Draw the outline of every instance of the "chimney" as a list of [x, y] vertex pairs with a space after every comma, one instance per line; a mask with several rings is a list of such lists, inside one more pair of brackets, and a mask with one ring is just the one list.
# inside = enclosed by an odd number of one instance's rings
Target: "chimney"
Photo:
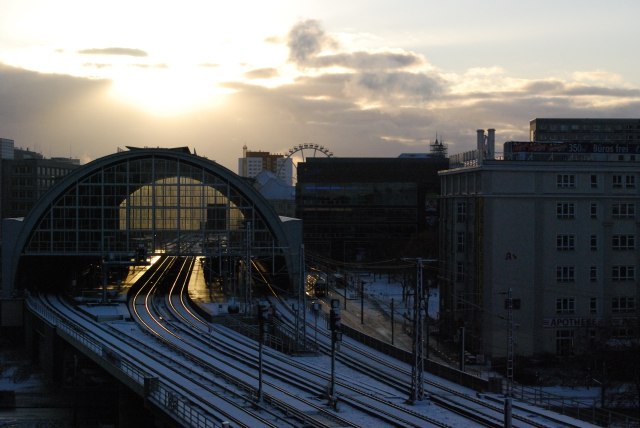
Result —
[[495, 129], [488, 129], [488, 138], [487, 159], [495, 159]]
[[478, 129], [477, 132], [477, 159], [478, 165], [482, 165], [482, 160], [484, 156], [483, 154], [484, 152], [484, 142], [485, 138], [484, 131], [483, 129]]

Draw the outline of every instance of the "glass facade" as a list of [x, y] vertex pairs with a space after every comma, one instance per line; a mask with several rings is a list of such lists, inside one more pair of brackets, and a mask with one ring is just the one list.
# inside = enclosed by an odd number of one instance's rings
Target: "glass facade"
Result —
[[298, 182], [296, 188], [296, 203], [297, 217], [303, 221], [303, 232], [305, 247], [308, 251], [336, 260], [352, 262], [383, 260], [395, 257], [403, 251], [411, 240], [418, 242], [420, 233], [429, 229], [438, 230], [438, 195], [440, 189], [436, 171], [448, 168], [448, 158], [418, 158], [310, 158], [298, 164]]
[[230, 182], [219, 177], [210, 169], [178, 159], [155, 156], [137, 159], [128, 159], [96, 170], [78, 180], [61, 193], [40, 218], [25, 247], [25, 255], [54, 254], [131, 253], [142, 243], [150, 254], [207, 254], [223, 247], [228, 250], [245, 246], [249, 229], [252, 249], [278, 247], [272, 233], [252, 202]]

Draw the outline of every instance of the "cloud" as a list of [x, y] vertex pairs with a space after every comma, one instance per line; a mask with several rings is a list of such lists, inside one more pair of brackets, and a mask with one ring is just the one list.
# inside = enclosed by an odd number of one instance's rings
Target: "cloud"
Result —
[[367, 73], [360, 74], [353, 78], [347, 86], [347, 91], [352, 95], [359, 96], [366, 95], [368, 99], [385, 99], [389, 100], [394, 99], [412, 99], [419, 102], [430, 99], [434, 94], [442, 92], [444, 88], [444, 82], [440, 77], [423, 74], [402, 72], [384, 73]]
[[148, 53], [142, 50], [138, 49], [118, 47], [110, 47], [108, 48], [95, 48], [80, 50], [76, 51], [76, 53], [86, 55], [117, 55], [139, 57], [147, 57]]
[[164, 63], [160, 63], [158, 64], [129, 64], [129, 66], [144, 69], [169, 69], [168, 65]]
[[215, 68], [220, 67], [220, 64], [212, 63], [202, 63], [198, 64], [198, 67], [209, 68]]
[[273, 68], [260, 68], [262, 69], [257, 69], [249, 71], [244, 73], [244, 76], [249, 79], [269, 79], [281, 76], [277, 69]]
[[327, 48], [336, 48], [339, 44], [336, 39], [326, 34], [322, 28], [320, 22], [316, 20], [308, 20], [297, 23], [293, 26], [289, 32], [287, 38], [287, 45], [290, 51], [289, 60], [294, 63], [300, 65], [306, 65], [307, 60], [314, 57]]
[[112, 64], [98, 63], [83, 63], [82, 65], [85, 67], [94, 67], [98, 69], [107, 68], [107, 67], [111, 67], [113, 66]]
[[283, 41], [281, 37], [277, 36], [269, 36], [271, 37], [266, 37], [263, 41], [263, 42], [268, 43], [277, 44], [281, 44]]
[[351, 53], [344, 53], [329, 55], [323, 55], [308, 60], [305, 64], [310, 67], [321, 68], [334, 67], [341, 67], [354, 70], [399, 69], [409, 67], [420, 66], [425, 64], [424, 59], [418, 55], [411, 53], [398, 53], [388, 52], [372, 53], [359, 51]]
[[593, 71], [577, 71], [572, 73], [572, 78], [579, 82], [587, 81], [596, 82], [607, 82], [613, 84], [617, 84], [623, 81], [622, 77], [618, 74], [609, 72], [602, 70], [595, 70]]

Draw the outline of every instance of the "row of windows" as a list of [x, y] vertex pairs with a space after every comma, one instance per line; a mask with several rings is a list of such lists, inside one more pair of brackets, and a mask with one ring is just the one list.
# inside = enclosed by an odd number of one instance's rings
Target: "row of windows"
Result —
[[[612, 250], [634, 250], [636, 246], [635, 243], [635, 234], [617, 234], [612, 236]], [[572, 251], [576, 249], [576, 234], [558, 234], [556, 238], [556, 246], [558, 251]], [[594, 251], [598, 251], [598, 236], [595, 234], [590, 234], [590, 250]]]
[[[615, 218], [635, 218], [635, 203], [612, 203], [612, 216]], [[576, 219], [576, 202], [558, 202], [556, 205], [556, 213], [558, 219]], [[598, 202], [593, 202], [590, 206], [590, 217], [593, 219], [597, 219], [598, 215]]]
[[[617, 296], [612, 298], [611, 303], [611, 310], [615, 313], [624, 313], [635, 312], [636, 308], [635, 303], [635, 298], [626, 296]], [[556, 299], [556, 314], [572, 314], [576, 312], [576, 297], [563, 297]], [[593, 297], [589, 299], [589, 312], [592, 314], [598, 314], [598, 298]]]
[[584, 135], [574, 134], [570, 135], [564, 134], [536, 134], [536, 140], [543, 141], [547, 140], [552, 141], [569, 141], [567, 140], [576, 141], [584, 141], [588, 142], [593, 141], [603, 141], [607, 142], [612, 141], [620, 141], [618, 142], [627, 141], [627, 142], [640, 139], [640, 136], [628, 135], [604, 135], [601, 140], [600, 135], [596, 134], [592, 135]]
[[[38, 176], [52, 177], [53, 176], [63, 176], [69, 173], [71, 169], [50, 167], [37, 166], [37, 172]], [[34, 166], [14, 165], [12, 169], [12, 173], [16, 175], [29, 175], [34, 173]]]
[[[549, 124], [548, 129], [551, 131], [582, 131], [602, 131], [609, 132], [626, 130], [627, 131], [640, 131], [640, 125], [635, 125], [630, 124], [624, 125], [620, 124], [614, 125], [605, 125], [595, 124], [591, 125], [583, 124], [584, 125], [574, 124], [570, 125], [566, 124], [562, 124], [558, 125], [554, 124]], [[536, 126], [536, 130], [547, 130], [547, 125], [545, 124], [540, 124]]]
[[[636, 189], [636, 174], [627, 174], [617, 173], [612, 175], [612, 187], [617, 189], [625, 188]], [[576, 174], [557, 174], [556, 179], [556, 186], [559, 188], [576, 188]], [[590, 174], [590, 188], [599, 188], [599, 178], [598, 174]]]
[[[635, 266], [616, 265], [618, 266], [612, 266], [611, 279], [613, 281], [631, 281], [635, 280]], [[572, 265], [568, 266], [556, 266], [556, 282], [576, 282], [576, 267]], [[598, 281], [598, 270], [597, 266], [589, 266], [589, 273], [590, 281]]]

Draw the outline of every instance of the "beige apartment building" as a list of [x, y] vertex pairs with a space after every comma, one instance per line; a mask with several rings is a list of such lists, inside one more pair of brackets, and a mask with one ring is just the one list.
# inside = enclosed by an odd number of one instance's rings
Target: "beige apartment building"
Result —
[[444, 334], [453, 339], [465, 326], [466, 350], [487, 359], [507, 357], [509, 322], [505, 303], [510, 289], [513, 300], [512, 322], [515, 354], [529, 356], [548, 354], [567, 356], [588, 351], [595, 341], [605, 337], [623, 339], [631, 335], [630, 322], [637, 320], [639, 251], [638, 246], [638, 217], [639, 201], [640, 144], [623, 142], [599, 144], [584, 142], [580, 152], [572, 152], [570, 142], [506, 142], [502, 156], [495, 156], [494, 130], [485, 137], [483, 130], [479, 130], [477, 150], [450, 157], [450, 170], [441, 171], [440, 224], [441, 309], [439, 316]]

